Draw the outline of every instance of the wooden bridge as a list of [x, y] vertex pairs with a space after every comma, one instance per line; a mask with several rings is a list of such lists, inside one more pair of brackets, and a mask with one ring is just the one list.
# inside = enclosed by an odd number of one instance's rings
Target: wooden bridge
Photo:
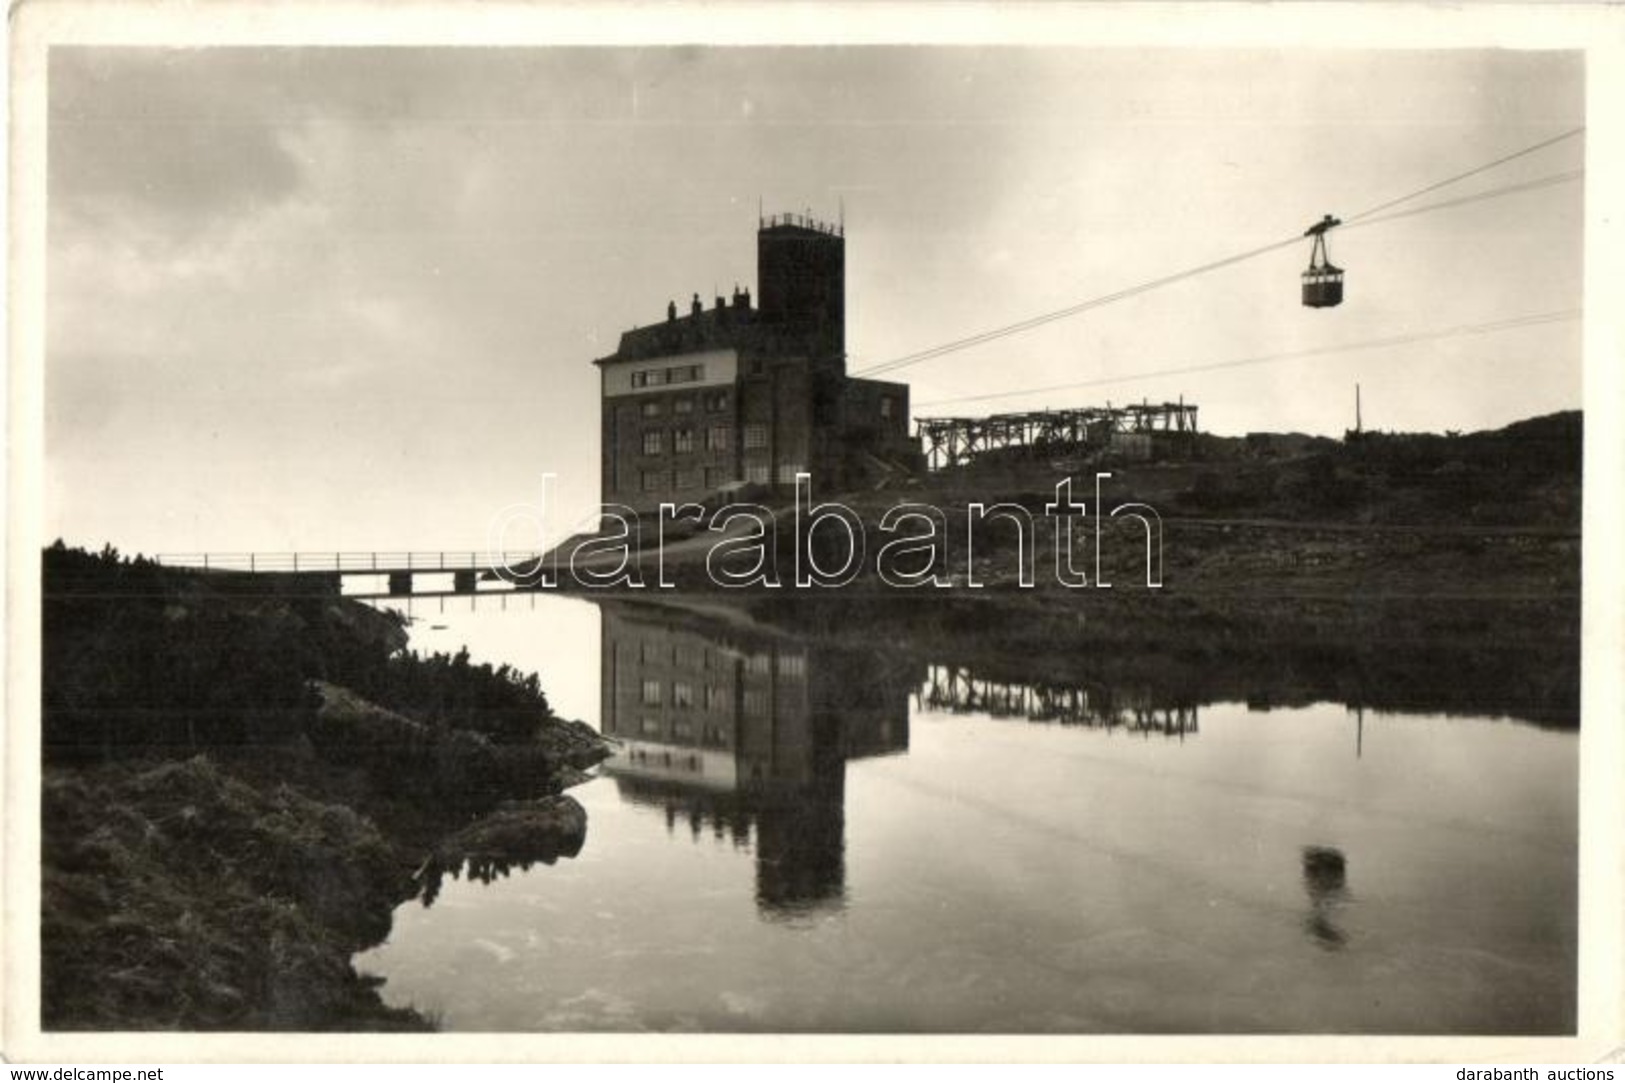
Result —
[[[213, 573], [295, 577], [321, 582], [330, 589], [341, 589], [345, 577], [387, 576], [387, 596], [413, 595], [416, 576], [450, 574], [453, 578], [452, 593], [465, 594], [477, 592], [480, 582], [528, 585], [525, 574], [509, 570], [536, 566], [542, 555], [533, 551], [492, 553], [485, 551], [305, 551], [301, 552], [225, 552], [157, 555], [154, 560], [161, 565]], [[356, 596], [382, 596], [385, 592], [360, 592]]]

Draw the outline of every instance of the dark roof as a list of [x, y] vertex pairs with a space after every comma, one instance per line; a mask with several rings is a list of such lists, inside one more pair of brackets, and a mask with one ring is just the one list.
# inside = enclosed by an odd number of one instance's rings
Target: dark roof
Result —
[[594, 360], [595, 365], [700, 352], [723, 348], [735, 348], [743, 355], [759, 357], [806, 355], [806, 334], [798, 334], [779, 324], [764, 320], [758, 310], [743, 306], [719, 308], [712, 308], [623, 332], [616, 353]]
[[846, 384], [849, 391], [862, 390], [870, 387], [884, 391], [906, 391], [911, 386], [906, 383], [898, 381], [881, 380], [872, 378], [848, 376], [846, 380]]
[[744, 350], [756, 346], [761, 336], [757, 333], [757, 312], [749, 307], [712, 308], [624, 332], [615, 354], [596, 360], [595, 364], [698, 352], [720, 348], [732, 347]]

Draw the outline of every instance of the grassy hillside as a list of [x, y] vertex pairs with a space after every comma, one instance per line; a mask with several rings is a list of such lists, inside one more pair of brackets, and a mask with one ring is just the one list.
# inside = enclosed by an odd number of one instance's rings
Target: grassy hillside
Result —
[[978, 499], [987, 494], [1053, 493], [1053, 483], [1075, 471], [1077, 491], [1092, 493], [1095, 470], [1111, 471], [1105, 491], [1111, 502], [1133, 499], [1150, 503], [1165, 515], [1319, 521], [1381, 525], [1427, 525], [1579, 528], [1584, 418], [1575, 410], [1520, 421], [1500, 429], [1463, 434], [1365, 432], [1340, 441], [1294, 433], [1258, 433], [1243, 437], [1199, 436], [1189, 461], [1133, 464], [1108, 453], [1085, 466], [1037, 452], [929, 475], [918, 491], [946, 499]]

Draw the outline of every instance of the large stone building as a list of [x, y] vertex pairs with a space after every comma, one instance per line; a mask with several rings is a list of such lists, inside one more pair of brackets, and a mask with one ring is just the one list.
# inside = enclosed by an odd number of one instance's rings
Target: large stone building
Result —
[[602, 379], [602, 501], [649, 511], [665, 501], [706, 503], [756, 485], [787, 493], [800, 470], [812, 474], [814, 491], [825, 494], [865, 485], [920, 464], [919, 448], [909, 437], [908, 385], [849, 377], [846, 373], [844, 313], [844, 234], [839, 227], [794, 215], [763, 218], [758, 228], [758, 290], [755, 306], [748, 290], [739, 290], [707, 307], [696, 293], [684, 315], [672, 301], [663, 322], [625, 332], [614, 355], [596, 360]]

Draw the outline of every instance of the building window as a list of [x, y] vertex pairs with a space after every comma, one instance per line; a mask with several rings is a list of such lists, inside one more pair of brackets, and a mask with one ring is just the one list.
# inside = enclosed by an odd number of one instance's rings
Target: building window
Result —
[[760, 375], [764, 373], [765, 369], [765, 364], [763, 360], [759, 359], [755, 359], [750, 362], [749, 367], [749, 371], [751, 375]]
[[[688, 721], [682, 720], [676, 720], [673, 725], [673, 737], [680, 739], [690, 739], [692, 736], [692, 726]], [[690, 766], [697, 766], [690, 761]]]
[[692, 684], [680, 681], [673, 684], [673, 706], [679, 708], [693, 708], [694, 700]]
[[746, 658], [744, 668], [747, 673], [756, 676], [765, 676], [771, 672], [772, 658], [769, 654], [753, 654]]
[[659, 706], [662, 701], [662, 683], [658, 680], [643, 680], [641, 688], [641, 701], [644, 706]]
[[726, 481], [730, 480], [730, 473], [727, 469], [719, 467], [706, 467], [704, 473], [704, 484], [707, 489], [719, 489]]
[[722, 709], [726, 703], [725, 689], [715, 685], [707, 685], [705, 689], [705, 705], [707, 710], [714, 711]]
[[753, 423], [745, 425], [744, 432], [744, 448], [748, 450], [755, 449], [763, 449], [767, 447], [767, 428], [764, 424]]
[[800, 678], [805, 677], [805, 656], [798, 654], [782, 654], [777, 657], [777, 664], [778, 672], [781, 677]]
[[659, 417], [662, 412], [662, 403], [657, 399], [651, 399], [641, 402], [641, 415], [645, 418], [652, 418]]
[[768, 716], [768, 702], [766, 694], [759, 690], [747, 690], [744, 694], [742, 700], [742, 712], [747, 719], [761, 719]]
[[727, 451], [729, 444], [729, 429], [725, 426], [711, 426], [706, 433], [706, 450], [711, 451]]
[[694, 408], [694, 400], [690, 397], [681, 397], [673, 401], [673, 412], [677, 415], [687, 415], [692, 413]]
[[673, 452], [680, 454], [690, 453], [694, 451], [694, 433], [692, 429], [686, 428], [679, 428], [673, 432]]
[[659, 735], [661, 731], [660, 719], [645, 717], [640, 720], [640, 725], [641, 733], [646, 736], [650, 736]]
[[690, 469], [676, 469], [674, 476], [674, 489], [680, 491], [689, 490], [697, 487], [699, 478], [698, 471]]
[[708, 394], [705, 400], [707, 410], [711, 412], [721, 412], [727, 410], [729, 405], [729, 397], [727, 391], [721, 391]]
[[661, 490], [665, 484], [666, 475], [664, 471], [652, 470], [646, 470], [641, 472], [641, 487], [644, 492], [653, 492]]
[[764, 485], [768, 484], [770, 477], [770, 467], [766, 464], [746, 465], [745, 472], [745, 481], [751, 484]]
[[645, 455], [657, 455], [663, 452], [663, 434], [660, 429], [644, 431], [642, 438], [642, 450]]
[[804, 467], [800, 464], [781, 464], [778, 473], [779, 484], [791, 485], [795, 483], [797, 473], [803, 471]]
[[883, 419], [889, 419], [893, 418], [895, 411], [895, 405], [893, 397], [889, 395], [882, 395], [879, 400], [879, 416]]

